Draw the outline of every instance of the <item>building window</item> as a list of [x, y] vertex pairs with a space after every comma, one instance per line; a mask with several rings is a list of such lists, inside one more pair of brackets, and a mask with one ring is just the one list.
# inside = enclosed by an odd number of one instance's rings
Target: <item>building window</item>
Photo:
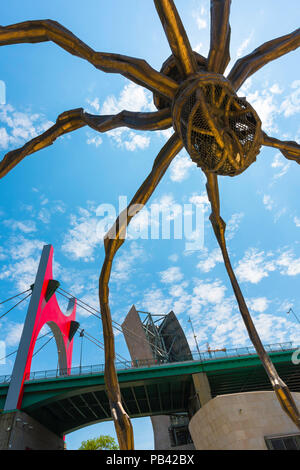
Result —
[[181, 415], [174, 415], [170, 417], [171, 425], [168, 429], [170, 438], [171, 447], [175, 447], [189, 444], [193, 443], [189, 432], [188, 425], [189, 421], [187, 416]]
[[265, 441], [268, 449], [271, 450], [300, 450], [300, 433], [295, 434], [267, 436], [265, 437]]

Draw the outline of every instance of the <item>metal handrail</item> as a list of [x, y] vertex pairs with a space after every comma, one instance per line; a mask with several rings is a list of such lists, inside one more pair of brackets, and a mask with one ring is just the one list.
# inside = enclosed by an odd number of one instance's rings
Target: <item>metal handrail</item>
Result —
[[[56, 378], [69, 376], [92, 375], [102, 373], [104, 373], [105, 364], [95, 364], [97, 365], [77, 366], [71, 368], [60, 370], [56, 369], [44, 371], [40, 371], [32, 372], [25, 377], [25, 381], [31, 381], [52, 378]], [[256, 349], [252, 346], [247, 347], [217, 350], [211, 350], [200, 352], [192, 352], [192, 354], [181, 358], [180, 362], [192, 362], [205, 361], [235, 357], [241, 357], [257, 355]], [[170, 363], [167, 359], [163, 358], [157, 359], [145, 359], [122, 361], [115, 364], [117, 370], [135, 369], [154, 366], [162, 366]], [[264, 346], [266, 351], [270, 353], [281, 351], [289, 351], [297, 349], [299, 346], [294, 346], [292, 342], [288, 342], [286, 343], [277, 343]], [[0, 384], [9, 383], [12, 375], [0, 376]]]

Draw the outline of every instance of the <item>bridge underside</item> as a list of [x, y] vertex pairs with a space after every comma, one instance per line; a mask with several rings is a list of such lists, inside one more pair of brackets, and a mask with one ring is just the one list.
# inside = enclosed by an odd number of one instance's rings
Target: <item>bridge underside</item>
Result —
[[[94, 386], [75, 394], [52, 401], [36, 408], [32, 407], [26, 408], [26, 412], [53, 431], [58, 434], [66, 434], [80, 428], [96, 422], [111, 420], [108, 397], [104, 388], [94, 387]], [[122, 400], [127, 413], [132, 418], [173, 413], [186, 411], [191, 393], [191, 382], [190, 377], [186, 376], [174, 380], [152, 383], [132, 384], [121, 387]]]

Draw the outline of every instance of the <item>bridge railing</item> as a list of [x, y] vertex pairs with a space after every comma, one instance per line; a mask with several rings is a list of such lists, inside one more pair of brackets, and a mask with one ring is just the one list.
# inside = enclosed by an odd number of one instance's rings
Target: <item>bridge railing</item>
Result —
[[[224, 348], [216, 350], [208, 350], [200, 353], [193, 351], [193, 356], [194, 360], [205, 360], [205, 361], [214, 359], [235, 357], [252, 355], [256, 355], [257, 353], [254, 346], [248, 346], [246, 347], [235, 348], [227, 349], [229, 348]], [[284, 343], [276, 343], [268, 345], [264, 345], [266, 352], [270, 353], [275, 352], [292, 350], [298, 348], [291, 342]]]
[[[192, 352], [192, 355], [181, 357], [179, 362], [188, 362], [195, 361], [206, 362], [210, 360], [222, 359], [234, 357], [241, 357], [257, 355], [255, 348], [252, 346], [247, 347], [227, 349], [223, 348], [219, 350], [209, 350], [202, 352]], [[98, 365], [78, 366], [61, 370], [57, 369], [32, 372], [25, 377], [26, 381], [38, 380], [66, 376], [91, 375], [102, 373], [104, 373], [105, 364], [96, 364]], [[159, 359], [150, 359], [130, 360], [116, 363], [116, 369], [119, 370], [133, 369], [165, 365], [170, 363], [167, 359], [163, 358]], [[291, 351], [296, 349], [300, 346], [296, 346], [291, 342], [285, 343], [277, 343], [269, 345], [264, 345], [265, 349], [268, 353], [284, 351]], [[0, 376], [0, 383], [9, 383], [12, 375]]]
[[11, 375], [2, 375], [4, 376], [0, 376], [0, 384], [9, 383], [11, 379]]

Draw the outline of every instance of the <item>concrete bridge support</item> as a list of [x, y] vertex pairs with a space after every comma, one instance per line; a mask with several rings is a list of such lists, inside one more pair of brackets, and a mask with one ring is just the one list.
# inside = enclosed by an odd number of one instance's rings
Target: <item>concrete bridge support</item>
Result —
[[0, 415], [0, 450], [64, 450], [64, 442], [63, 438], [58, 436], [43, 426], [27, 414], [19, 410], [6, 412]]

